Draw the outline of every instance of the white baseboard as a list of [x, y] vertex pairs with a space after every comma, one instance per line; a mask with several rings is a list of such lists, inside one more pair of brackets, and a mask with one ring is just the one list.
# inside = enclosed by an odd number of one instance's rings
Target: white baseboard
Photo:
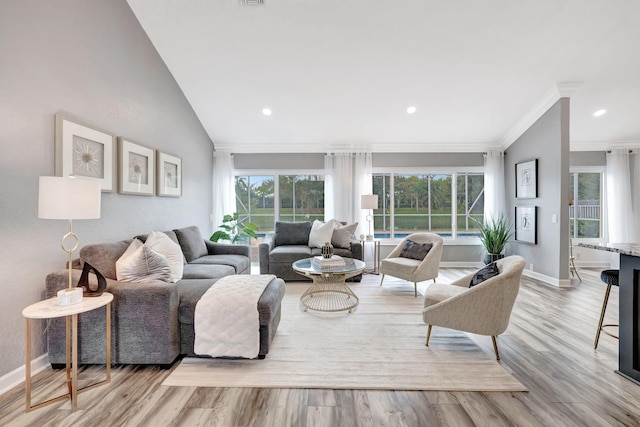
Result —
[[570, 279], [560, 279], [549, 276], [527, 269], [522, 272], [524, 276], [532, 278], [553, 286], [562, 288], [563, 287], [570, 287], [571, 283]]
[[[14, 370], [0, 377], [0, 395], [25, 382], [26, 365], [22, 365]], [[46, 353], [31, 361], [31, 373], [34, 375], [42, 371], [50, 366], [48, 359], [48, 353]]]

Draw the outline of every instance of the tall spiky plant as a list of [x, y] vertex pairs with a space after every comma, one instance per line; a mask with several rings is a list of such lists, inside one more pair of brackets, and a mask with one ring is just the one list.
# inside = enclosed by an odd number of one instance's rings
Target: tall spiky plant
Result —
[[494, 218], [488, 218], [483, 223], [477, 222], [479, 227], [480, 235], [479, 237], [486, 251], [490, 254], [499, 254], [503, 252], [505, 246], [514, 234], [512, 225], [510, 220], [505, 217], [503, 213]]

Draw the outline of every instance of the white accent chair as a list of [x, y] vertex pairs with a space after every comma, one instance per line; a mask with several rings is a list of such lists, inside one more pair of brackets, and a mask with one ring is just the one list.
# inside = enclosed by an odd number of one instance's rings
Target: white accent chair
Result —
[[500, 360], [496, 338], [507, 329], [512, 311], [519, 289], [522, 273], [525, 266], [525, 260], [519, 256], [510, 256], [497, 261], [499, 274], [469, 288], [470, 282], [475, 273], [470, 274], [457, 280], [450, 284], [433, 284], [427, 288], [424, 299], [423, 320], [428, 326], [427, 336], [425, 345], [428, 346], [432, 328], [435, 325], [476, 334], [491, 336], [493, 344], [496, 360]]
[[[380, 286], [382, 285], [385, 275], [397, 277], [414, 283], [414, 296], [417, 297], [417, 282], [433, 279], [434, 283], [438, 275], [443, 246], [443, 240], [438, 234], [424, 232], [422, 233], [413, 233], [403, 239], [381, 263], [380, 272], [382, 275]], [[422, 261], [414, 259], [401, 257], [400, 255], [407, 239], [420, 244], [427, 243], [431, 243], [433, 246]]]

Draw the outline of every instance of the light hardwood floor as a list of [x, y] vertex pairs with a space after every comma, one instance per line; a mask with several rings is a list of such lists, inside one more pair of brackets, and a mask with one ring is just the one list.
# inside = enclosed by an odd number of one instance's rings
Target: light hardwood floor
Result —
[[[0, 426], [320, 426], [616, 426], [640, 426], [640, 387], [613, 372], [617, 365], [617, 340], [603, 334], [597, 351], [593, 351], [593, 341], [605, 287], [599, 280], [599, 271], [580, 269], [583, 284], [574, 280], [572, 289], [559, 289], [524, 278], [508, 331], [499, 338], [502, 364], [531, 391], [527, 392], [498, 393], [494, 392], [413, 392], [401, 391], [276, 389], [227, 389], [160, 386], [169, 371], [152, 367], [118, 366], [112, 370], [112, 383], [79, 395], [79, 410], [71, 414], [69, 402], [60, 403], [26, 414], [24, 410], [24, 391], [20, 386], [0, 397]], [[34, 386], [40, 394], [61, 391], [62, 372], [47, 370], [35, 376]], [[618, 292], [614, 287], [605, 319], [616, 324]], [[490, 338], [481, 336], [470, 336], [488, 355], [493, 353]], [[441, 269], [440, 282], [453, 280], [465, 271], [457, 269]], [[81, 370], [83, 380], [97, 379], [104, 369], [91, 367]], [[413, 298], [413, 287], [407, 283], [407, 298]], [[379, 276], [367, 275], [364, 280], [379, 281]], [[398, 363], [402, 363], [402, 354], [398, 354]]]

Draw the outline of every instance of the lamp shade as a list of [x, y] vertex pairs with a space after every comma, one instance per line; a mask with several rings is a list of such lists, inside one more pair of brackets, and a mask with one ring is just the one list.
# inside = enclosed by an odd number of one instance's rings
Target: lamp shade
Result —
[[361, 195], [361, 208], [364, 209], [378, 209], [378, 196], [377, 194], [375, 195]]
[[101, 186], [99, 181], [87, 179], [62, 177], [42, 176], [39, 180], [38, 217], [45, 219], [93, 219], [100, 218], [101, 196]]

